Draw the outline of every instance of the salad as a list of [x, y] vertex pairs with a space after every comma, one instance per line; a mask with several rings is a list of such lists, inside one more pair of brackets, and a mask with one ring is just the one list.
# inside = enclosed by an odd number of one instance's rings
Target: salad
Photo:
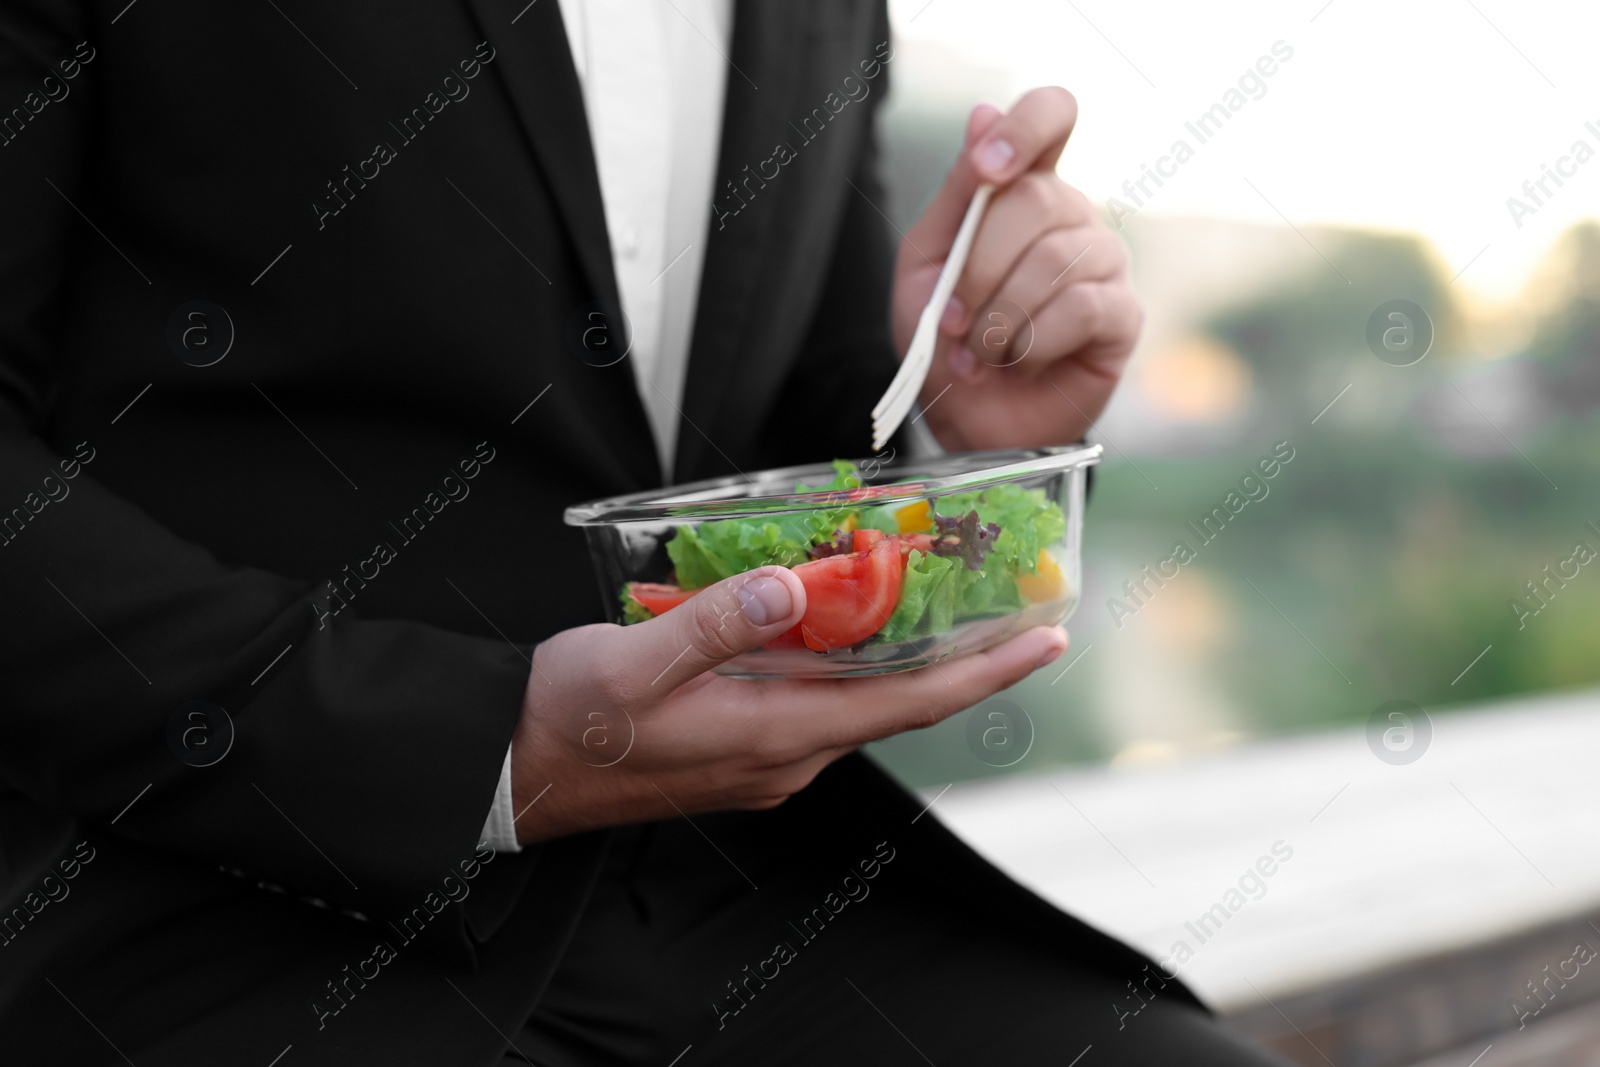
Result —
[[[850, 461], [835, 460], [835, 478], [825, 486], [796, 485], [796, 492], [825, 494], [829, 505], [806, 513], [706, 521], [678, 526], [665, 547], [675, 569], [669, 583], [627, 582], [620, 592], [624, 624], [639, 622], [671, 611], [709, 584], [774, 563], [791, 568], [807, 590], [807, 610], [798, 625], [763, 646], [769, 649], [806, 648], [818, 653], [908, 641], [953, 630], [959, 623], [1009, 614], [1033, 604], [1059, 600], [1069, 594], [1063, 571], [1048, 547], [1063, 538], [1067, 524], [1061, 508], [1042, 490], [1007, 484], [905, 502], [906, 485], [864, 488], [862, 475]], [[886, 495], [901, 498], [888, 505], [872, 502]]]

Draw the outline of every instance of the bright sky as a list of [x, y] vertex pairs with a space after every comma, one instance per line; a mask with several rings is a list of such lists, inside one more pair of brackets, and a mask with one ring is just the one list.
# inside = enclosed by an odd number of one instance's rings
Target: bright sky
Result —
[[[1195, 151], [1140, 212], [1306, 225], [1341, 224], [1422, 232], [1435, 243], [1460, 287], [1494, 299], [1512, 295], [1563, 228], [1582, 217], [1600, 217], [1600, 3], [1582, 0], [891, 0], [896, 33], [902, 41], [926, 41], [958, 52], [976, 64], [1009, 71], [1014, 95], [1033, 85], [1056, 83], [1070, 88], [1080, 103], [1080, 123], [1061, 165], [1063, 175], [1102, 204], [1183, 138]], [[1184, 128], [1226, 93], [1279, 40], [1294, 51], [1265, 82], [1265, 95], [1248, 101], [1204, 144]], [[1569, 160], [1561, 188], [1547, 178], [1543, 205], [1516, 225], [1505, 201], [1568, 155], [1580, 139], [1596, 154], [1585, 163]]]

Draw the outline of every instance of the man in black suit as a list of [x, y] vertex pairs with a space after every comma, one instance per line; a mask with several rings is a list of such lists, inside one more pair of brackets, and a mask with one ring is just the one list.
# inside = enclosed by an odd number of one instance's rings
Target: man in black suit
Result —
[[[828, 684], [740, 683], [700, 672], [793, 624], [804, 592], [781, 568], [712, 588], [683, 610], [623, 631], [602, 624], [581, 535], [560, 522], [566, 504], [662, 484], [663, 465], [631, 363], [596, 351], [585, 328], [622, 318], [585, 101], [559, 4], [469, 0], [424, 5], [13, 0], [0, 17], [0, 558], [7, 604], [0, 647], [0, 1043], [8, 1062], [82, 1064], [776, 1062], [1069, 1062], [1087, 1044], [1109, 1061], [1267, 1062], [1222, 1033], [1177, 979], [1041, 902], [976, 857], [854, 749], [872, 738], [939, 721], [1061, 654], [1066, 635], [1043, 627], [934, 673]], [[1000, 183], [923, 396], [935, 435], [956, 450], [1076, 440], [1108, 399], [1138, 328], [1121, 247], [1053, 171], [1075, 115], [1063, 90], [1030, 94], [1008, 114], [979, 107], [947, 184], [892, 261], [873, 171], [872, 102], [829, 110], [826, 129], [762, 186], [732, 184], [889, 37], [882, 4], [836, 0], [812, 5], [740, 3], [734, 13], [718, 165], [670, 477], [690, 478], [867, 452], [868, 410], [889, 379], [977, 182]], [[970, 355], [995, 299], [1024, 306], [1038, 325], [1032, 367], [1001, 372]], [[642, 725], [633, 755], [606, 774], [581, 757], [581, 726], [593, 709], [626, 710]], [[486, 843], [508, 790], [517, 816], [509, 849]], [[1146, 1011], [1118, 1009], [1136, 987]]]

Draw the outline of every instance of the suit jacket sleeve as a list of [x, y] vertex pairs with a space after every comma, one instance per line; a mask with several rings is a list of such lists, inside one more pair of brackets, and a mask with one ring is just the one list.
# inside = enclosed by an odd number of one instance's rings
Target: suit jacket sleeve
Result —
[[[511, 645], [403, 621], [360, 621], [350, 609], [324, 625], [311, 608], [311, 584], [219, 560], [200, 545], [184, 541], [96, 480], [94, 454], [118, 447], [110, 410], [104, 434], [81, 445], [52, 435], [52, 394], [70, 369], [53, 352], [73, 243], [113, 239], [90, 228], [95, 208], [81, 181], [91, 149], [97, 70], [81, 11], [72, 3], [8, 3], [0, 14], [0, 102], [27, 108], [32, 118], [11, 117], [0, 152], [0, 195], [7, 217], [0, 250], [0, 570], [6, 610], [0, 614], [0, 778], [36, 803], [83, 818], [112, 834], [249, 871], [296, 889], [381, 915], [414, 906], [453, 867], [472, 856], [519, 710], [529, 665]], [[230, 751], [215, 764], [197, 768], [179, 760], [168, 728], [181, 705], [199, 699], [223, 707], [236, 730]], [[68, 79], [59, 63], [76, 55], [77, 71]], [[215, 717], [207, 743], [223, 743]]]

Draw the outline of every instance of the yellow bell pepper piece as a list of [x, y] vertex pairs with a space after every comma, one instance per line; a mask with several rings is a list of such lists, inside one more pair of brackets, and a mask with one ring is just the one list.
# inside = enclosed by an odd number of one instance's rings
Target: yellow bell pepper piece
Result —
[[932, 531], [931, 511], [929, 503], [924, 500], [910, 504], [898, 509], [894, 513], [899, 533], [923, 533]]
[[1038, 603], [1055, 600], [1061, 596], [1065, 588], [1064, 576], [1054, 557], [1047, 550], [1041, 550], [1038, 557], [1035, 574], [1018, 576], [1017, 582], [1018, 588], [1024, 598], [1031, 602]]

